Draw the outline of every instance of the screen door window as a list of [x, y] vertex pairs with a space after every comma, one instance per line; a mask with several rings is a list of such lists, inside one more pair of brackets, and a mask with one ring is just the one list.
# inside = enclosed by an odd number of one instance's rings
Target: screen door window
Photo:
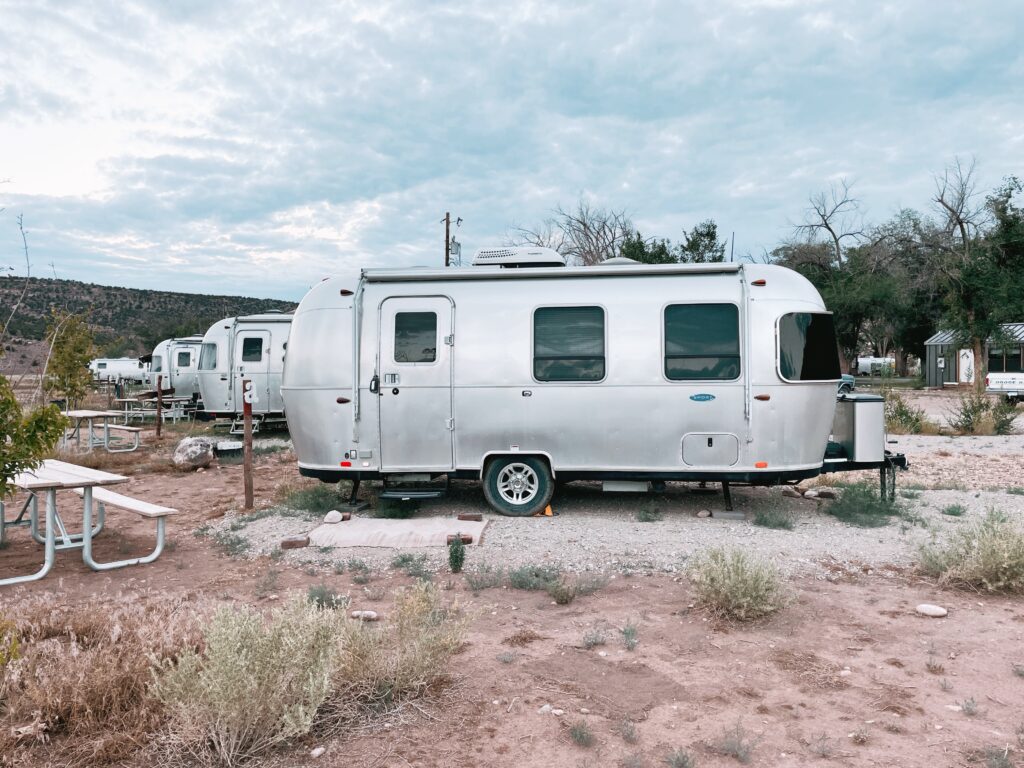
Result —
[[261, 361], [263, 354], [263, 337], [248, 337], [243, 339], [242, 344], [242, 362], [257, 362]]

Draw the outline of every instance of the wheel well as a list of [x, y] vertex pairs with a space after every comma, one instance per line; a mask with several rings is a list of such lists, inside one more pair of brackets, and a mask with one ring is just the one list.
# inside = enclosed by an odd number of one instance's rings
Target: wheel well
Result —
[[549, 455], [542, 452], [518, 452], [500, 451], [486, 454], [482, 464], [479, 476], [480, 480], [482, 481], [489, 465], [494, 460], [502, 458], [534, 458], [539, 459], [545, 463], [553, 480], [556, 474]]

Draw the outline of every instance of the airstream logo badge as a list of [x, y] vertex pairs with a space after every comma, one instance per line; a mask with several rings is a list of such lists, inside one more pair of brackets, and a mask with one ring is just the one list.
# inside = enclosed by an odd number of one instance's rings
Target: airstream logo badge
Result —
[[710, 401], [715, 399], [715, 395], [704, 393], [697, 394], [690, 395], [691, 400], [699, 402], [703, 402]]

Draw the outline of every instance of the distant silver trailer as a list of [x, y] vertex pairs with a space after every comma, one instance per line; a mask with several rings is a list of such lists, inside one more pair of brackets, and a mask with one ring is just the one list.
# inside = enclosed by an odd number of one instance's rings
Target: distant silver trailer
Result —
[[148, 382], [149, 387], [156, 388], [158, 377], [162, 377], [161, 386], [163, 392], [173, 391], [175, 397], [188, 397], [198, 400], [200, 394], [198, 380], [198, 365], [202, 336], [196, 335], [187, 337], [167, 339], [157, 344], [152, 354]]
[[[846, 394], [832, 442], [840, 370], [832, 318], [814, 287], [797, 273], [779, 266], [750, 264], [642, 265], [622, 259], [596, 267], [569, 268], [554, 251], [535, 248], [481, 251], [470, 269], [364, 269], [357, 284], [331, 278], [318, 284], [304, 297], [294, 315], [281, 388], [301, 474], [328, 481], [384, 479], [387, 496], [393, 482], [445, 477], [480, 479], [488, 502], [503, 514], [532, 515], [549, 503], [557, 481], [589, 479], [616, 483], [616, 489], [667, 480], [722, 482], [728, 502], [728, 483], [767, 485], [794, 482], [834, 470], [879, 468], [884, 481], [904, 459], [886, 452], [883, 415], [876, 398]], [[430, 495], [405, 489], [395, 495]]]
[[256, 395], [252, 410], [257, 422], [284, 418], [284, 404], [281, 393], [281, 381], [284, 357], [292, 319], [291, 314], [269, 313], [226, 318], [212, 325], [203, 337], [198, 370], [199, 385], [207, 417], [225, 417], [236, 419], [242, 412], [242, 380], [251, 380]]
[[88, 366], [95, 381], [126, 381], [143, 383], [147, 380], [148, 369], [144, 363], [138, 358], [122, 357], [124, 358], [98, 358], [91, 361]]

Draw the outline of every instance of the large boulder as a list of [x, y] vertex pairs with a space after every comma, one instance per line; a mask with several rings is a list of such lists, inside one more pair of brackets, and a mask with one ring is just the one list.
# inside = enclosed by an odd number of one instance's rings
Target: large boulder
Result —
[[209, 466], [214, 459], [214, 453], [215, 441], [205, 437], [186, 437], [180, 441], [175, 450], [172, 459], [174, 465], [180, 468], [192, 470]]

